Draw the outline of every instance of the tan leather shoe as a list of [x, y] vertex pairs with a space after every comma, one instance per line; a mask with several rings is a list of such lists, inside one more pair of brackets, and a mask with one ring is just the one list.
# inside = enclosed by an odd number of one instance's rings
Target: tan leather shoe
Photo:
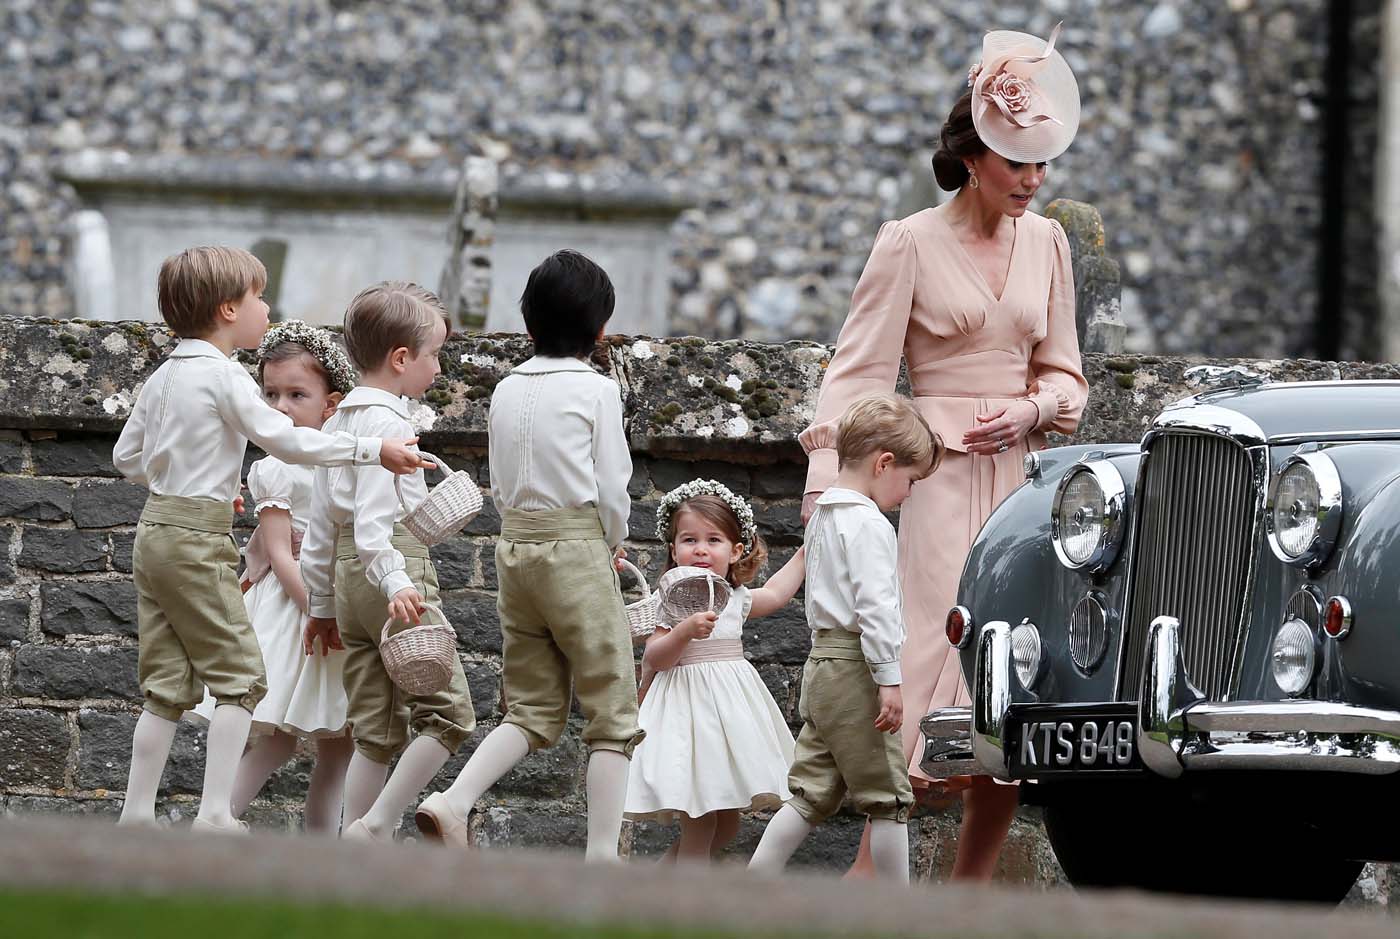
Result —
[[422, 802], [416, 811], [415, 820], [418, 828], [425, 838], [455, 847], [470, 848], [469, 827], [468, 821], [458, 816], [442, 793], [433, 793]]

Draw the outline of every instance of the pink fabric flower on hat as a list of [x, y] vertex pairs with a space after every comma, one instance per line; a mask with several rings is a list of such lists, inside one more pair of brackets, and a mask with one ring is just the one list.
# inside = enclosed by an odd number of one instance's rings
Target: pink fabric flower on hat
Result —
[[968, 73], [967, 84], [969, 88], [973, 87], [981, 71], [981, 63], [979, 62], [973, 64], [969, 69]]
[[1030, 84], [1025, 80], [1007, 71], [1002, 71], [991, 78], [984, 90], [984, 95], [998, 99], [1012, 112], [1024, 111], [1029, 107], [1032, 94]]

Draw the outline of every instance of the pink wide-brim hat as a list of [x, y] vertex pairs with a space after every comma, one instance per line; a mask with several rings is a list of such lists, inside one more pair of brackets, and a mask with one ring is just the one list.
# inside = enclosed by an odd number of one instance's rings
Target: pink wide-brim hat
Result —
[[989, 32], [984, 38], [981, 61], [970, 70], [969, 83], [972, 87], [972, 119], [979, 137], [987, 147], [1010, 161], [1024, 163], [1044, 163], [1061, 155], [1070, 145], [1079, 127], [1080, 101], [1077, 83], [1068, 64], [1054, 46], [1061, 28], [1058, 24], [1047, 40], [1016, 31], [1000, 30]]

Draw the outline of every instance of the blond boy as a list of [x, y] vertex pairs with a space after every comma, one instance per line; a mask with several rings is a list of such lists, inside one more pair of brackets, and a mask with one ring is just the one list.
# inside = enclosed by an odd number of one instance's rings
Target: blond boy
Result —
[[203, 794], [194, 829], [237, 832], [247, 829], [231, 815], [231, 790], [254, 708], [266, 691], [263, 661], [243, 604], [236, 574], [239, 552], [230, 532], [245, 449], [249, 439], [283, 461], [300, 464], [378, 464], [404, 474], [423, 464], [408, 440], [332, 434], [293, 425], [292, 420], [265, 402], [254, 379], [231, 357], [236, 349], [256, 347], [268, 325], [268, 307], [260, 295], [267, 281], [264, 267], [251, 253], [235, 248], [197, 247], [167, 258], [158, 275], [158, 301], [162, 317], [180, 341], [142, 387], [113, 453], [113, 463], [125, 477], [151, 490], [136, 532], [132, 569], [138, 594], [139, 680], [145, 706], [136, 730], [121, 824], [154, 824], [155, 795], [180, 715], [201, 702], [206, 686], [217, 703], [208, 733]]
[[900, 655], [905, 633], [900, 604], [895, 530], [882, 513], [898, 507], [908, 496], [915, 482], [933, 473], [941, 458], [943, 445], [907, 398], [881, 393], [852, 403], [838, 425], [839, 472], [835, 483], [822, 494], [806, 530], [806, 610], [814, 645], [804, 668], [800, 708], [803, 723], [788, 781], [794, 797], [772, 818], [749, 865], [760, 872], [779, 872], [813, 827], [835, 813], [848, 793], [856, 810], [870, 818], [872, 859], [880, 876], [908, 882], [907, 818], [914, 800], [898, 735], [902, 722]]
[[[420, 474], [401, 480], [402, 505], [392, 475], [374, 467], [316, 470], [310, 520], [300, 559], [311, 612], [305, 640], [306, 650], [346, 649], [343, 676], [355, 753], [347, 772], [343, 816], [344, 838], [388, 841], [403, 811], [476, 726], [467, 683], [460, 661], [455, 660], [449, 686], [433, 694], [410, 694], [396, 688], [385, 669], [378, 650], [386, 617], [397, 622], [394, 633], [420, 621], [420, 614], [440, 604], [438, 579], [427, 548], [410, 534], [400, 521], [427, 496], [426, 483]], [[344, 319], [345, 344], [362, 378], [324, 425], [327, 430], [394, 436], [411, 433], [407, 401], [422, 396], [440, 372], [439, 355], [449, 332], [447, 312], [434, 294], [411, 282], [384, 282], [365, 289], [351, 302]], [[399, 759], [391, 777], [387, 768], [396, 755]]]

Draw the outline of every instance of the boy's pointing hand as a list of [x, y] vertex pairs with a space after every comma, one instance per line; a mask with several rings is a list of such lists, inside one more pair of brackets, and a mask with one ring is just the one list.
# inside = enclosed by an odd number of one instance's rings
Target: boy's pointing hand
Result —
[[411, 448], [418, 443], [418, 436], [404, 440], [384, 439], [381, 445], [380, 462], [383, 467], [397, 474], [410, 474], [422, 469], [434, 469], [436, 464], [423, 458], [422, 454]]

